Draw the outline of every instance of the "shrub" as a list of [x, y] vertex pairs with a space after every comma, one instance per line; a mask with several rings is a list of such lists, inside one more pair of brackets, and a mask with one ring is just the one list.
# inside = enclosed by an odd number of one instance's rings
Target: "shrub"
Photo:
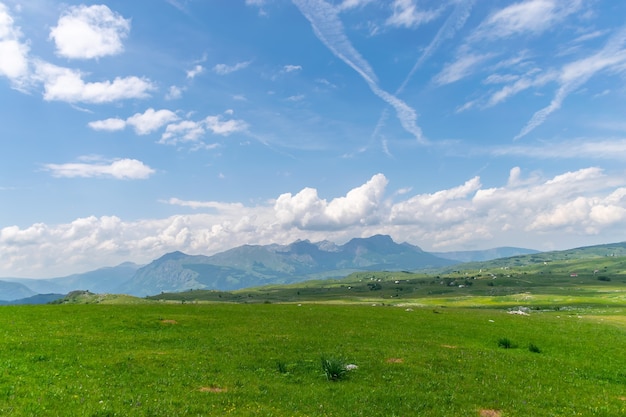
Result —
[[322, 368], [328, 380], [333, 381], [337, 381], [343, 379], [347, 374], [346, 366], [344, 360], [337, 358], [329, 358], [322, 356], [321, 361]]
[[603, 281], [607, 282], [611, 281], [611, 278], [606, 276], [600, 276], [597, 278], [599, 281]]
[[541, 349], [536, 345], [534, 343], [530, 343], [528, 346], [528, 350], [531, 352], [536, 353], [541, 353]]

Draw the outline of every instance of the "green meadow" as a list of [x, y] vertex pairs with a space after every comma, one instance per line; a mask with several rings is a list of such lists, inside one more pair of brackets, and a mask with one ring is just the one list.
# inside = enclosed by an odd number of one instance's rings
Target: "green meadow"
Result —
[[[19, 416], [411, 416], [626, 416], [626, 324], [622, 308], [535, 312], [527, 316], [509, 314], [503, 309], [427, 308], [374, 305], [290, 304], [177, 304], [157, 303], [110, 305], [62, 305], [3, 307], [0, 312], [0, 415]], [[321, 365], [322, 357], [358, 366], [337, 380], [328, 380]]]
[[359, 272], [342, 279], [304, 282], [287, 286], [262, 287], [232, 292], [200, 291], [159, 295], [142, 299], [125, 296], [76, 293], [56, 305], [0, 307], [0, 416], [479, 416], [483, 417], [602, 416], [626, 416], [626, 280], [620, 259], [599, 258], [576, 263], [574, 274], [569, 260], [553, 264], [541, 259], [532, 265], [480, 264], [457, 270], [423, 272]]

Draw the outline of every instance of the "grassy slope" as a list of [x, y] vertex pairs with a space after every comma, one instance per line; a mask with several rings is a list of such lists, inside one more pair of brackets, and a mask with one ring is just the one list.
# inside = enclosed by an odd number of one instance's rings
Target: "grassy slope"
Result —
[[[626, 414], [626, 323], [610, 319], [623, 313], [595, 311], [593, 315], [548, 312], [519, 316], [493, 309], [423, 308], [410, 309], [363, 305], [275, 304], [218, 304], [176, 305], [158, 303], [146, 305], [76, 305], [0, 307], [0, 415], [21, 416], [83, 415], [88, 416], [178, 416], [201, 415], [273, 416], [479, 416], [481, 410], [498, 410], [501, 416], [616, 416]], [[320, 355], [340, 357], [359, 366], [343, 381], [327, 382], [320, 367]], [[504, 336], [519, 346], [515, 349], [498, 348], [498, 340]], [[537, 345], [542, 353], [529, 352], [528, 343]]]
[[289, 285], [278, 285], [247, 289], [232, 292], [194, 291], [171, 294], [161, 294], [150, 298], [159, 300], [186, 301], [273, 302], [330, 301], [397, 304], [493, 307], [513, 307], [521, 304], [539, 309], [579, 306], [626, 306], [626, 257], [612, 257], [597, 255], [581, 258], [570, 259], [562, 254], [558, 254], [564, 259], [547, 258], [542, 254], [522, 257], [517, 257], [481, 263], [464, 264], [452, 269], [446, 269], [421, 273], [393, 272], [358, 272], [340, 280], [328, 280], [310, 281]]

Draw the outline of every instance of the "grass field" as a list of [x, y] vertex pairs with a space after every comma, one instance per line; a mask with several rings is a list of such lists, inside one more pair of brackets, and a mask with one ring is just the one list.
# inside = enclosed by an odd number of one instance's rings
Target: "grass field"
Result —
[[[0, 415], [13, 416], [500, 416], [626, 416], [626, 310], [618, 306], [572, 307], [555, 311], [532, 311], [529, 316], [508, 314], [505, 308], [417, 307], [370, 304], [340, 305], [311, 303], [275, 304], [176, 304], [155, 302], [150, 304], [12, 306], [0, 308]], [[358, 366], [335, 382], [325, 377], [321, 357]]]

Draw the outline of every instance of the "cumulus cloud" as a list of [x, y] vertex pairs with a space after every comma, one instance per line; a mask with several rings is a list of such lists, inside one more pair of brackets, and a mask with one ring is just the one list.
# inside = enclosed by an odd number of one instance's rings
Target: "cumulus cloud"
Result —
[[104, 178], [127, 179], [147, 179], [156, 171], [137, 159], [118, 159], [110, 162], [94, 162], [90, 163], [86, 162], [57, 164], [45, 164], [44, 169], [50, 172], [52, 176], [56, 177], [71, 178]]
[[127, 77], [116, 77], [113, 81], [85, 82], [83, 78], [83, 74], [79, 71], [54, 65], [43, 61], [36, 61], [36, 76], [44, 85], [44, 99], [48, 101], [63, 101], [71, 103], [81, 102], [86, 103], [105, 103], [128, 99], [141, 99], [149, 97], [149, 93], [156, 89], [152, 82], [146, 79], [133, 76]]
[[107, 131], [116, 131], [123, 130], [127, 125], [133, 127], [137, 135], [147, 135], [159, 129], [165, 125], [179, 119], [178, 115], [170, 110], [165, 109], [157, 110], [150, 108], [143, 113], [137, 113], [125, 120], [118, 118], [111, 118], [97, 121], [89, 122], [88, 126], [94, 130]]
[[199, 140], [209, 131], [216, 135], [227, 136], [234, 133], [247, 131], [248, 125], [245, 121], [238, 119], [232, 119], [224, 120], [221, 114], [216, 116], [208, 116], [204, 119], [199, 121], [185, 120], [174, 123], [167, 124], [165, 131], [162, 135], [159, 143], [166, 144], [176, 144], [180, 142], [194, 142]]
[[126, 120], [126, 123], [134, 128], [135, 132], [139, 135], [145, 135], [153, 132], [159, 129], [163, 126], [180, 118], [173, 112], [167, 109], [163, 109], [156, 111], [152, 108], [148, 108], [144, 113], [137, 113]]
[[[526, 178], [519, 167], [512, 167], [504, 185], [485, 188], [477, 176], [462, 184], [431, 193], [413, 195], [404, 187], [385, 198], [389, 180], [382, 174], [376, 174], [365, 183], [348, 191], [345, 195], [329, 199], [321, 198], [317, 189], [307, 187], [294, 194], [286, 193], [269, 202], [254, 206], [229, 202], [171, 199], [162, 201], [167, 204], [196, 210], [198, 213], [135, 221], [125, 221], [115, 216], [89, 217], [58, 225], [34, 224], [28, 227], [11, 226], [0, 229], [0, 274], [33, 276], [74, 272], [128, 261], [147, 262], [167, 252], [179, 250], [189, 253], [210, 254], [243, 244], [289, 243], [297, 239], [329, 240], [341, 243], [355, 236], [368, 236], [378, 233], [390, 234], [397, 242], [407, 241], [430, 250], [459, 250], [511, 245], [518, 247], [522, 238], [526, 246], [547, 250], [558, 244], [562, 249], [590, 241], [588, 236], [601, 236], [599, 242], [622, 239], [626, 229], [626, 179], [621, 175], [610, 175], [595, 167], [544, 177], [536, 173]], [[115, 162], [57, 166], [55, 172], [68, 176], [142, 177], [132, 169], [115, 167]], [[133, 166], [132, 160], [120, 160], [119, 165]], [[136, 160], [137, 171], [148, 168]]]
[[373, 222], [381, 205], [387, 181], [384, 175], [376, 174], [367, 183], [350, 191], [346, 196], [337, 198], [328, 202], [324, 199], [319, 198], [316, 189], [306, 188], [294, 195], [287, 193], [280, 195], [274, 205], [277, 220], [284, 226], [295, 226], [302, 229], [328, 229], [341, 228], [357, 224], [365, 225]]
[[82, 5], [70, 7], [59, 19], [57, 25], [50, 30], [50, 37], [55, 43], [57, 54], [64, 57], [76, 59], [89, 59], [118, 54], [123, 51], [122, 41], [128, 34], [130, 30], [130, 21], [109, 9], [106, 5], [95, 5], [89, 6]]
[[15, 87], [19, 87], [24, 82], [29, 70], [28, 59], [29, 47], [27, 43], [21, 41], [22, 34], [20, 30], [15, 26], [13, 18], [4, 4], [0, 3], [0, 75], [9, 78]]

